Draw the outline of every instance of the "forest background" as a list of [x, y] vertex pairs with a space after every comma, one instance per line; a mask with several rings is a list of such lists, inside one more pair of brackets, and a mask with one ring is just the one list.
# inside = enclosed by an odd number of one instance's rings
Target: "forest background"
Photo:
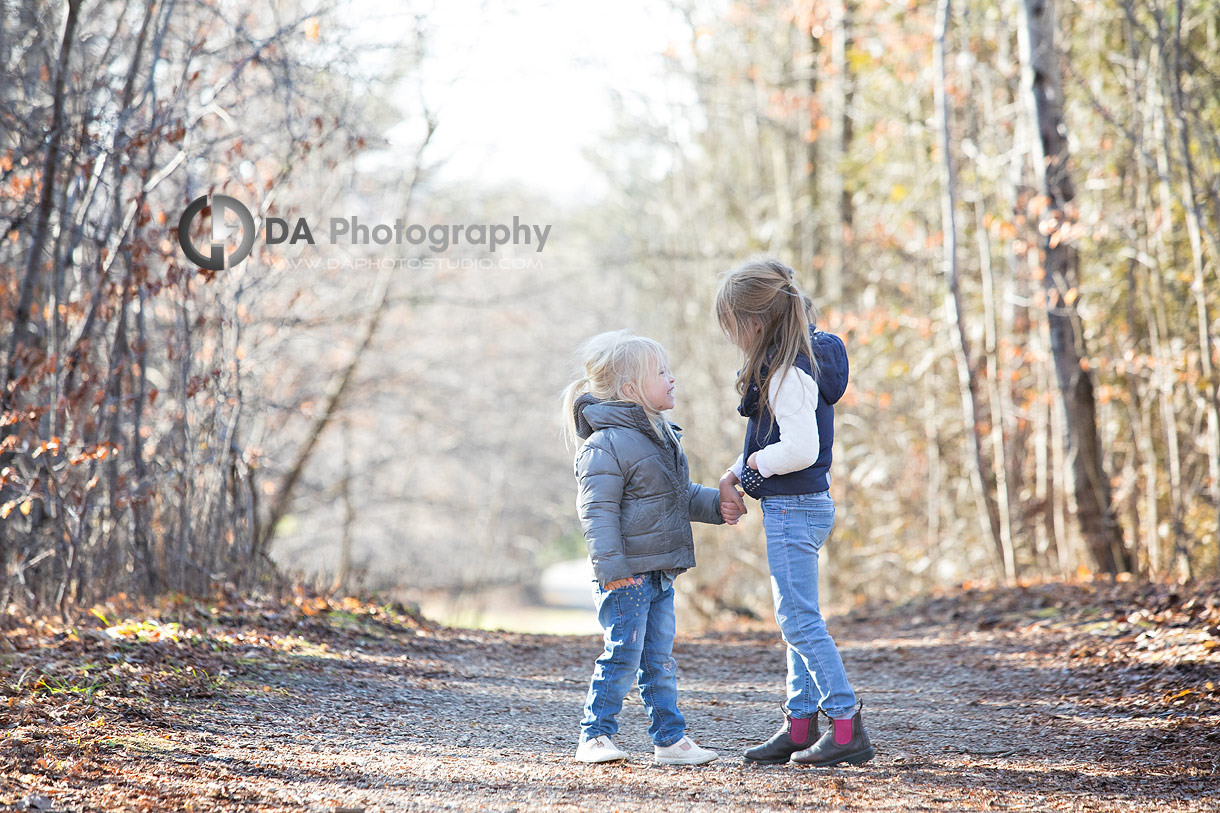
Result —
[[[712, 484], [737, 453], [743, 429], [732, 384], [738, 361], [710, 310], [718, 273], [761, 251], [789, 262], [851, 354], [852, 384], [839, 407], [832, 492], [839, 509], [826, 569], [838, 602], [902, 597], [969, 580], [1011, 582], [1097, 574], [1209, 578], [1220, 568], [1220, 134], [1220, 17], [1206, 0], [674, 2], [601, 22], [553, 4], [528, 13], [487, 2], [459, 13], [421, 2], [393, 7], [282, 1], [4, 2], [0, 7], [0, 354], [0, 545], [2, 605], [64, 610], [114, 596], [252, 590], [297, 572], [321, 585], [415, 595], [536, 586], [545, 565], [582, 555], [569, 451], [559, 436], [559, 399], [578, 342], [596, 331], [627, 326], [669, 347], [693, 478]], [[481, 16], [524, 26], [550, 13], [554, 39], [649, 52], [605, 85], [546, 91], [543, 74], [587, 75], [567, 51], [511, 57], [497, 65], [515, 88], [479, 122], [452, 115], [453, 65], [480, 64], [453, 47]], [[367, 222], [551, 224], [546, 249], [266, 244], [265, 220], [342, 216]], [[699, 567], [681, 582], [686, 610], [704, 619], [768, 613], [770, 597], [757, 511], [737, 529], [697, 528]], [[214, 273], [188, 263], [178, 246], [178, 217], [192, 199], [215, 192], [244, 202], [260, 233], [247, 260]], [[561, 189], [503, 172], [531, 140], [578, 189]], [[596, 129], [579, 164], [562, 164], [551, 140], [595, 109]], [[475, 163], [453, 145], [475, 133], [505, 147]], [[207, 244], [207, 218], [194, 222], [195, 244]]]

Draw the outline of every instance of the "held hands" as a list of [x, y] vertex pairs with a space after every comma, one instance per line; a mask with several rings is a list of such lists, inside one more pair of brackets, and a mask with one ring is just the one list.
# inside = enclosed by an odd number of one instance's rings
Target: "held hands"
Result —
[[726, 524], [735, 525], [747, 511], [741, 492], [736, 487], [739, 479], [729, 470], [720, 480], [719, 487], [721, 512]]

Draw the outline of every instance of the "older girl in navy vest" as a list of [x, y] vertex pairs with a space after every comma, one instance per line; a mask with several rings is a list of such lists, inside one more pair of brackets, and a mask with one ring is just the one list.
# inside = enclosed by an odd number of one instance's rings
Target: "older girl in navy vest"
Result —
[[[776, 618], [787, 646], [787, 701], [783, 707], [785, 722], [771, 739], [744, 752], [747, 760], [762, 763], [795, 762], [825, 767], [843, 763], [862, 764], [874, 756], [843, 662], [821, 614], [818, 599], [818, 556], [834, 525], [835, 506], [829, 492], [833, 437], [833, 404], [844, 394], [848, 377], [848, 360], [842, 340], [813, 327], [813, 301], [798, 288], [791, 268], [776, 260], [762, 257], [723, 275], [715, 301], [721, 328], [746, 357], [736, 385], [742, 397], [739, 411], [748, 421], [743, 453], [721, 480], [722, 502], [739, 502], [738, 484], [761, 504]], [[820, 738], [817, 717], [819, 710], [830, 719], [830, 727]]]

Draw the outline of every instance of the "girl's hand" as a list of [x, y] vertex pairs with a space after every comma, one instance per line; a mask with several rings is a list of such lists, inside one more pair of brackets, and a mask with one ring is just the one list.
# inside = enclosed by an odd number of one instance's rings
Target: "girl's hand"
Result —
[[756, 452], [752, 452], [745, 464], [750, 468], [758, 472], [758, 467], [756, 461], [757, 450]]
[[617, 580], [607, 583], [605, 587], [605, 591], [612, 591], [624, 587], [633, 586], [640, 583], [642, 581], [636, 577], [629, 577], [631, 578]]
[[736, 487], [738, 479], [731, 471], [725, 474], [720, 481], [719, 486], [721, 512], [726, 524], [735, 525], [742, 515], [746, 514], [747, 510], [741, 493]]
[[744, 507], [737, 503], [729, 501], [721, 501], [720, 506], [722, 516], [726, 524], [735, 525], [744, 511]]

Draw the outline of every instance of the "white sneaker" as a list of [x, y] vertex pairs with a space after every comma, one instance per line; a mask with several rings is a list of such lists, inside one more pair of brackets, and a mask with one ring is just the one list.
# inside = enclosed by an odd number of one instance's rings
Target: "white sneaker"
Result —
[[667, 747], [654, 746], [655, 761], [659, 764], [668, 765], [698, 765], [710, 762], [718, 758], [717, 752], [700, 747], [692, 740], [687, 735], [677, 742]]
[[603, 735], [581, 742], [577, 749], [575, 756], [575, 760], [586, 763], [602, 763], [629, 759], [629, 754], [618, 748], [609, 736]]

